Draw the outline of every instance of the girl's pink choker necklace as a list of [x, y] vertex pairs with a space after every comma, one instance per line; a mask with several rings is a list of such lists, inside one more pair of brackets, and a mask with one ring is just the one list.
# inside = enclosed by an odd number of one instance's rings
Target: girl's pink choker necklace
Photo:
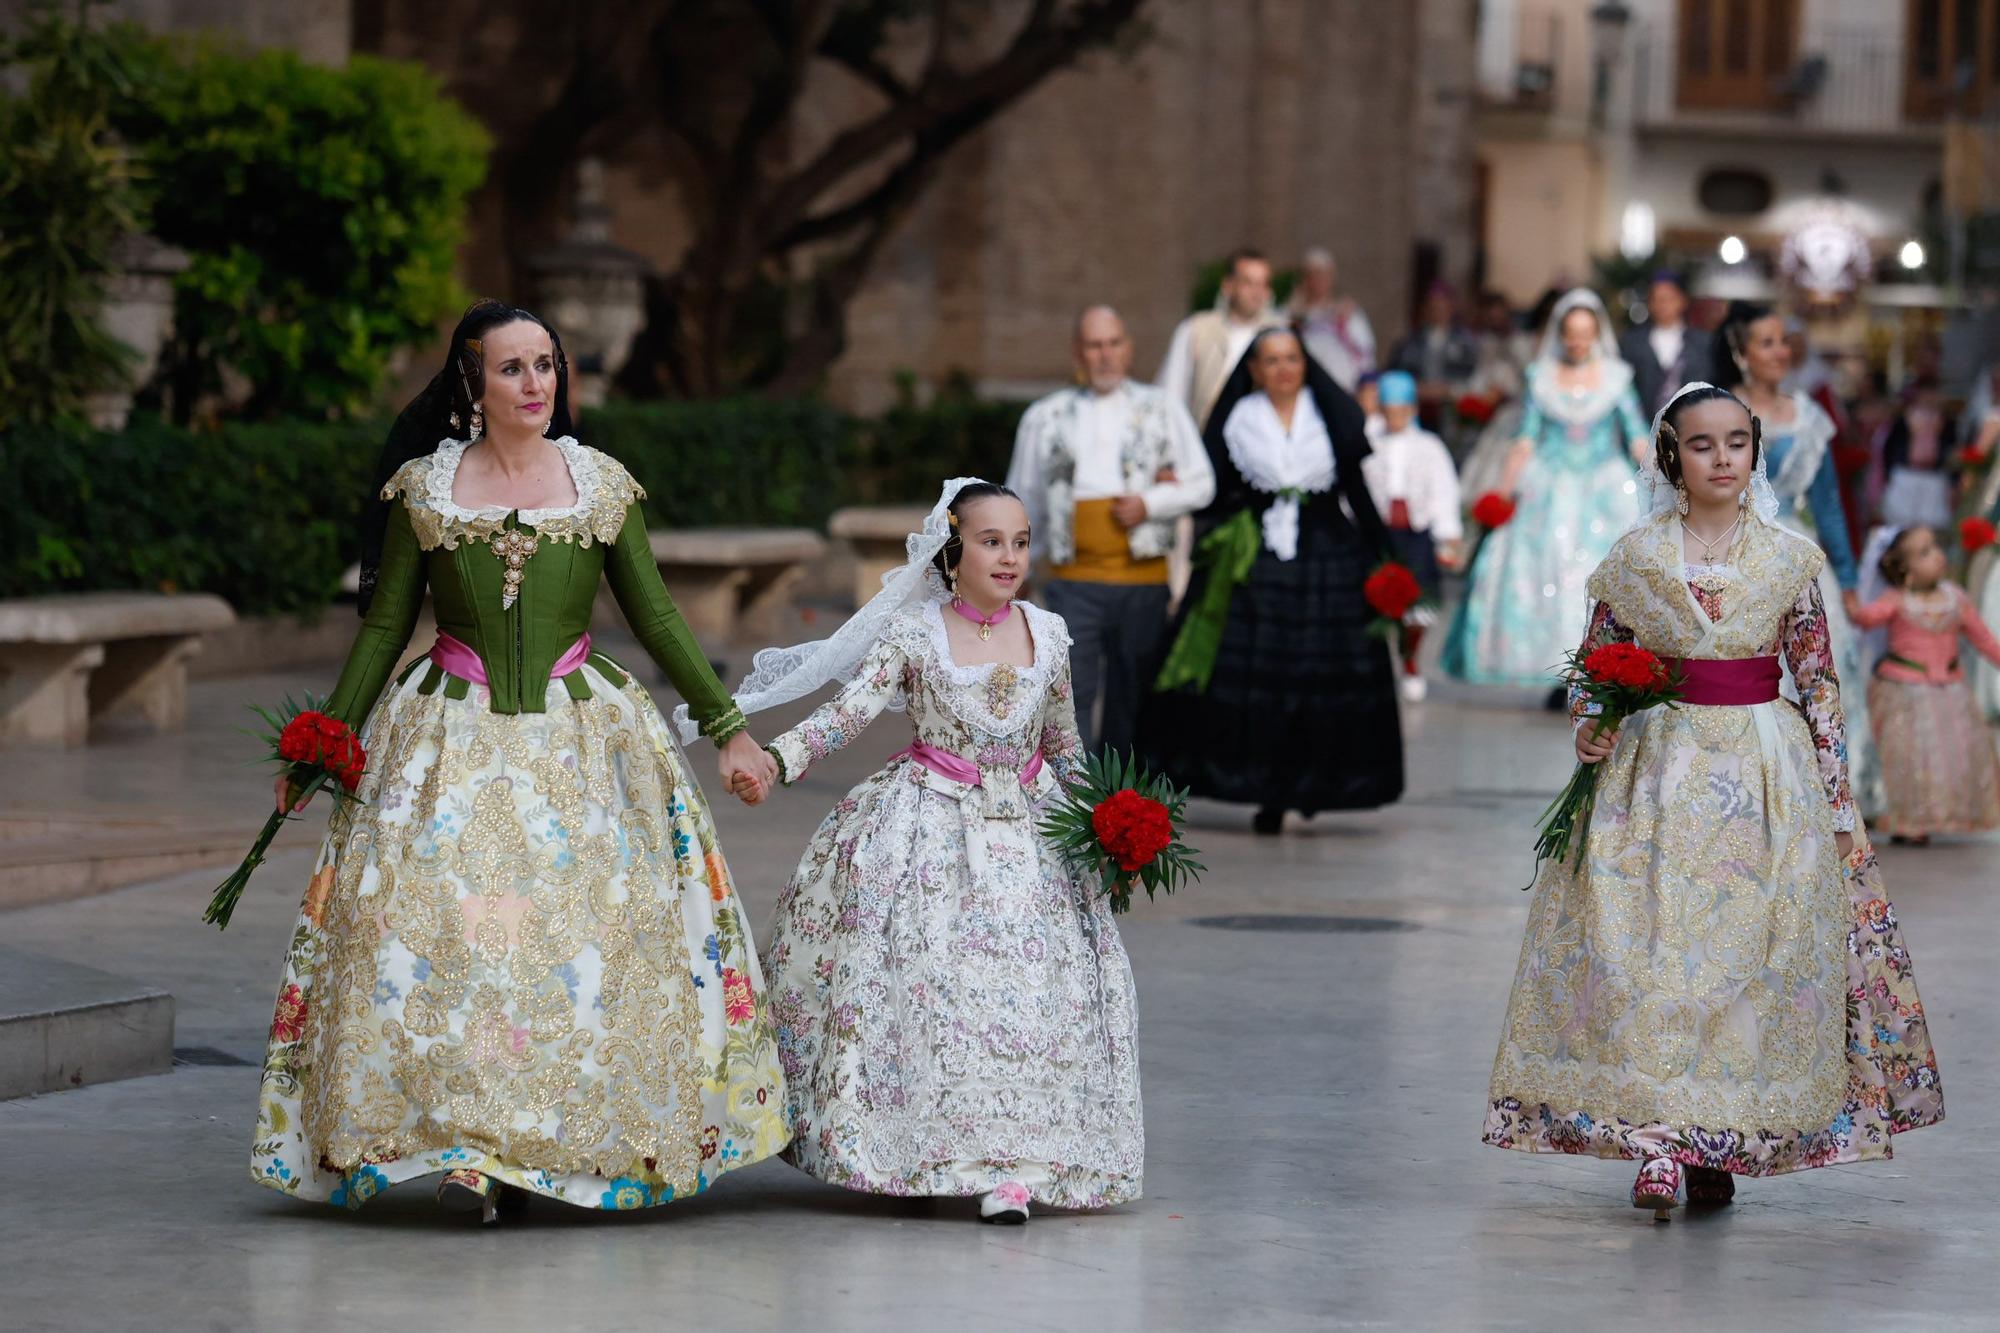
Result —
[[1007, 603], [989, 617], [971, 606], [960, 598], [954, 597], [950, 603], [951, 609], [963, 618], [979, 626], [979, 636], [982, 641], [990, 639], [993, 626], [1004, 622], [1012, 612], [1012, 601]]

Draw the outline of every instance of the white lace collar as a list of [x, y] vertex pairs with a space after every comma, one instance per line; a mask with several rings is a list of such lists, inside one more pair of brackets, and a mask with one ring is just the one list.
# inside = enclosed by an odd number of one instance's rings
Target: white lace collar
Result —
[[403, 495], [421, 549], [453, 549], [462, 541], [487, 541], [504, 526], [511, 515], [542, 538], [560, 541], [615, 541], [630, 505], [646, 494], [618, 461], [567, 436], [552, 441], [562, 456], [576, 491], [576, 500], [565, 506], [514, 511], [499, 505], [465, 507], [453, 501], [455, 479], [469, 441], [443, 439], [434, 452], [405, 465], [382, 490], [384, 500]]

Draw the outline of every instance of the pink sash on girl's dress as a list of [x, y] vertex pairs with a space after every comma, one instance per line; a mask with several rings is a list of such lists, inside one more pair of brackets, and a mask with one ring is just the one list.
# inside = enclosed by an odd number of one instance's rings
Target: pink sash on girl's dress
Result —
[[[441, 630], [428, 655], [433, 664], [449, 674], [482, 686], [489, 686], [489, 679], [481, 657], [471, 646]], [[591, 637], [586, 632], [556, 661], [549, 678], [556, 679], [572, 673], [583, 665], [590, 652]]]
[[[942, 777], [971, 786], [982, 786], [982, 777], [978, 767], [960, 756], [918, 740], [891, 758], [892, 763], [899, 759], [908, 758]], [[1030, 785], [1043, 766], [1043, 758], [1038, 749], [1021, 772], [1020, 782], [1023, 787]]]
[[1683, 677], [1683, 689], [1680, 702], [1701, 706], [1750, 706], [1773, 701], [1780, 697], [1779, 685], [1781, 676], [1778, 656], [1723, 660], [1711, 659], [1663, 658], [1669, 669], [1677, 669]]

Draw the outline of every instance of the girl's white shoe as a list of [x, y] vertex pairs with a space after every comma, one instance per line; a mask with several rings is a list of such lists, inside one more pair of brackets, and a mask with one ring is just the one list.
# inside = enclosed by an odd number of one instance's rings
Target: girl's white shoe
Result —
[[1022, 1225], [1028, 1220], [1030, 1195], [1025, 1185], [1006, 1181], [981, 1197], [980, 1217], [983, 1222], [1007, 1225]]

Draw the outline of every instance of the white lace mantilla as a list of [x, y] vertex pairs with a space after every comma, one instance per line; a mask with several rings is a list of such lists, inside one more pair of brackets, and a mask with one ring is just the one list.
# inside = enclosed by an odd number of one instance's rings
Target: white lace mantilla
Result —
[[443, 439], [433, 453], [406, 463], [380, 492], [385, 501], [402, 494], [421, 550], [454, 549], [462, 542], [487, 542], [503, 529], [510, 514], [545, 540], [614, 543], [631, 504], [645, 497], [645, 491], [618, 461], [567, 436], [552, 441], [564, 459], [578, 498], [564, 507], [513, 510], [499, 505], [464, 507], [453, 499], [455, 480], [469, 442]]

